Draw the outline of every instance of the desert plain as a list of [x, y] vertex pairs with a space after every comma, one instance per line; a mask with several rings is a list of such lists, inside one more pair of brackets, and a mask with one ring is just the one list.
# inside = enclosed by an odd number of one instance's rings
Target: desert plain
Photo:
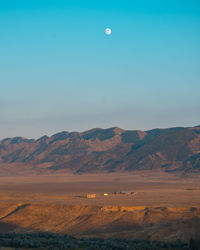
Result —
[[[49, 175], [21, 176], [8, 176], [0, 177], [0, 232], [10, 232], [21, 233], [42, 231], [47, 232], [67, 234], [78, 238], [82, 237], [89, 238], [93, 237], [110, 238], [118, 238], [148, 240], [152, 241], [155, 240], [174, 242], [178, 239], [187, 242], [192, 238], [196, 239], [200, 239], [200, 187], [199, 176], [182, 177], [160, 172], [145, 171], [141, 172], [100, 174], [71, 174]], [[96, 198], [87, 198], [87, 194], [96, 194]], [[113, 194], [116, 192], [126, 192], [123, 194]], [[129, 191], [133, 192], [133, 194], [125, 193]]]

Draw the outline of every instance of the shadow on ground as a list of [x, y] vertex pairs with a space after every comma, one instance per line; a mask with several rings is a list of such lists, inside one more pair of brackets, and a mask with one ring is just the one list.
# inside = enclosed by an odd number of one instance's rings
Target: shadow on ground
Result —
[[[78, 239], [74, 237], [70, 236], [66, 234], [58, 234], [47, 232], [43, 232], [39, 232], [23, 233], [7, 233], [9, 232], [0, 233], [0, 249], [47, 249], [56, 250], [60, 249], [89, 250], [121, 250], [125, 249], [130, 250], [136, 249], [141, 250], [145, 250], [149, 249], [156, 250], [164, 249], [179, 250], [200, 250], [200, 240], [195, 240], [191, 239], [189, 243], [186, 243], [180, 240], [176, 240], [175, 242], [167, 242], [153, 241], [153, 242], [142, 240], [111, 239], [93, 238], [82, 238]], [[5, 229], [13, 226], [5, 223], [1, 223], [1, 230], [4, 226]]]

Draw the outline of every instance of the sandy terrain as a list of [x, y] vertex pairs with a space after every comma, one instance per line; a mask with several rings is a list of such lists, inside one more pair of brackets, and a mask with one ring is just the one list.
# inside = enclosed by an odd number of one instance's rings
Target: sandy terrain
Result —
[[[147, 172], [141, 175], [133, 174], [118, 174], [84, 175], [43, 176], [28, 176], [24, 177], [20, 176], [16, 177], [0, 177], [0, 203], [11, 202], [29, 202], [33, 203], [48, 202], [67, 204], [92, 205], [98, 205], [153, 206], [187, 207], [196, 206], [200, 206], [200, 178], [183, 178], [165, 174], [166, 175], [150, 174]], [[134, 195], [114, 195], [113, 192], [118, 191], [130, 191], [128, 190], [135, 192]], [[97, 197], [96, 199], [86, 199], [85, 196], [88, 193], [96, 193]], [[107, 197], [102, 194], [109, 193]]]

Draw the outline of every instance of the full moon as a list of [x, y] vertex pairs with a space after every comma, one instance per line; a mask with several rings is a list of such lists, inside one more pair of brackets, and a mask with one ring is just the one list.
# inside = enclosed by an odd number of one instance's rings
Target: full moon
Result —
[[111, 35], [112, 32], [110, 28], [106, 28], [105, 31], [105, 32], [107, 35]]

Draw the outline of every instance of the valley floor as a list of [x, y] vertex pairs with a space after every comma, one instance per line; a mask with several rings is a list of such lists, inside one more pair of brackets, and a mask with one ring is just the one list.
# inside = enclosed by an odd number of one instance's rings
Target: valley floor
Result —
[[[195, 206], [200, 207], [200, 177], [183, 178], [163, 173], [154, 173], [146, 171], [146, 172], [123, 174], [101, 174], [79, 175], [70, 175], [64, 174], [60, 175], [40, 176], [30, 176], [0, 177], [0, 202], [15, 202], [19, 203], [23, 202], [32, 203], [46, 203], [78, 205], [109, 205], [132, 206], [157, 206], [180, 207], [190, 207]], [[134, 195], [114, 195], [114, 192], [119, 192], [121, 191], [133, 191]], [[86, 194], [96, 193], [96, 199], [86, 199]], [[108, 196], [104, 196], [104, 193], [108, 193]]]
[[[176, 241], [178, 239], [187, 242], [192, 238], [196, 239], [200, 238], [200, 183], [198, 177], [183, 178], [165, 174], [151, 174], [147, 172], [142, 173], [122, 174], [80, 175], [29, 176], [0, 177], [0, 233], [10, 232], [23, 233], [40, 231], [45, 232], [59, 233], [71, 235], [80, 238], [91, 238], [95, 237], [108, 238], [114, 238], [148, 240], [152, 241], [156, 240], [168, 242]], [[96, 194], [96, 198], [87, 198], [87, 194]], [[113, 192], [123, 192], [117, 195]]]

